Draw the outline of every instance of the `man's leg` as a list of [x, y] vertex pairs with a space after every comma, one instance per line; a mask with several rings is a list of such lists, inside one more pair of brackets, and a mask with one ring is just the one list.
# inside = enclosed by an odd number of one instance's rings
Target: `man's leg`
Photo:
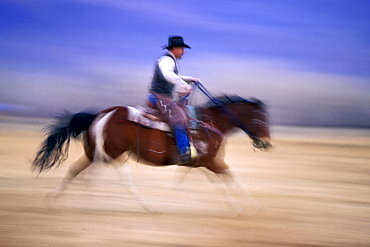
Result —
[[175, 127], [175, 135], [177, 146], [179, 150], [180, 158], [180, 162], [183, 163], [188, 163], [191, 161], [191, 157], [190, 144], [186, 128], [180, 127]]
[[158, 96], [156, 104], [157, 108], [159, 109], [169, 125], [175, 138], [177, 146], [179, 151], [180, 157], [180, 163], [189, 163], [191, 160], [190, 144], [187, 132], [187, 117], [183, 110], [174, 102], [169, 98]]

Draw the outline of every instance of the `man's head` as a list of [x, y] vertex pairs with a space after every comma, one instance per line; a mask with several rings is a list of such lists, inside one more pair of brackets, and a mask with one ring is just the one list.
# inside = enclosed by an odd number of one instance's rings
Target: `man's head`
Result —
[[168, 45], [164, 47], [171, 52], [176, 58], [181, 58], [185, 51], [184, 52], [184, 48], [189, 48], [191, 47], [186, 44], [185, 45], [183, 38], [180, 36], [170, 36], [168, 40]]
[[175, 57], [179, 59], [182, 58], [182, 57], [185, 52], [184, 47], [177, 46], [173, 46], [175, 47], [172, 47], [168, 49]]

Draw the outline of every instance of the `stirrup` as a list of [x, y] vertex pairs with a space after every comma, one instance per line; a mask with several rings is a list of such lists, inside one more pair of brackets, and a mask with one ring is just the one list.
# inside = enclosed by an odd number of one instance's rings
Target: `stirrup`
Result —
[[191, 154], [185, 153], [187, 154], [184, 154], [180, 155], [180, 164], [187, 164], [191, 162], [192, 161]]
[[197, 159], [199, 155], [197, 151], [192, 143], [190, 143], [190, 147], [185, 148], [184, 150], [180, 150], [180, 155], [179, 153], [180, 159], [180, 164], [187, 164], [191, 162], [192, 161]]
[[186, 164], [191, 162], [191, 151], [189, 147], [185, 147], [187, 148], [184, 148], [180, 150], [179, 149], [179, 154], [180, 164]]

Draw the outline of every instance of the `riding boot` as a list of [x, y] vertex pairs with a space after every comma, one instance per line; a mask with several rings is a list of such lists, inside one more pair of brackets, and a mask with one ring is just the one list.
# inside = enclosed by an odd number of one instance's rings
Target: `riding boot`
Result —
[[176, 143], [179, 151], [180, 159], [180, 163], [185, 164], [190, 162], [191, 160], [191, 151], [190, 147], [189, 140], [186, 129], [182, 128], [177, 128], [175, 129], [175, 133]]

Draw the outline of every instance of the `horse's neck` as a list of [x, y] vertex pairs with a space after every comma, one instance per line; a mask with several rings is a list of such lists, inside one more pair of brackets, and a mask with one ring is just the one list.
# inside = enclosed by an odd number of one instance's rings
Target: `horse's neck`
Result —
[[222, 133], [226, 133], [227, 131], [233, 127], [233, 125], [231, 121], [230, 121], [228, 117], [221, 109], [217, 108], [207, 108], [204, 113], [211, 118], [211, 120], [215, 127], [221, 131]]

